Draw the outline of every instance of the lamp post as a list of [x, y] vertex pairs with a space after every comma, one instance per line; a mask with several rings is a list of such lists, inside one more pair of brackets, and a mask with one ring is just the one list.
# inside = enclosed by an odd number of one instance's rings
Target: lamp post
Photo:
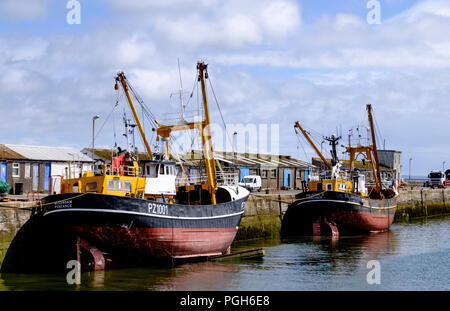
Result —
[[411, 164], [412, 158], [410, 158], [409, 161], [409, 182], [411, 179]]
[[99, 118], [98, 114], [97, 116], [96, 114], [92, 119], [93, 123], [92, 130], [92, 151], [93, 167], [93, 172], [94, 170], [94, 165], [95, 161], [94, 156], [94, 141], [95, 133], [94, 135], [95, 124], [95, 120]]
[[235, 131], [233, 134], [233, 144], [234, 158], [235, 162], [234, 164], [236, 167], [237, 163], [237, 134], [239, 134]]

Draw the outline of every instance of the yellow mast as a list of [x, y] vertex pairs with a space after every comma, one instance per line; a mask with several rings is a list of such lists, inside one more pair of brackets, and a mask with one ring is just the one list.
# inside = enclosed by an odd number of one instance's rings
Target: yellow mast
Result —
[[380, 171], [379, 164], [377, 149], [373, 120], [372, 113], [372, 109], [371, 104], [367, 104], [368, 117], [371, 130], [372, 140], [372, 145], [373, 145], [372, 149], [373, 155], [375, 159], [376, 164], [375, 169], [376, 167], [376, 171], [374, 171], [376, 187], [375, 188], [377, 192], [381, 194], [381, 175]]
[[[205, 117], [204, 121], [202, 125], [202, 129], [201, 134], [204, 152], [207, 172], [208, 178], [208, 185], [210, 190], [211, 196], [212, 204], [216, 204], [216, 200], [215, 193], [217, 191], [216, 172], [214, 154], [211, 132], [208, 105], [207, 101], [205, 83], [205, 78], [209, 77], [203, 72], [207, 70], [207, 64], [201, 61], [197, 62], [197, 68], [199, 73], [199, 77], [201, 84], [202, 94], [204, 109]], [[206, 132], [206, 138], [205, 135], [205, 130]]]
[[324, 163], [328, 168], [328, 169], [332, 170], [332, 166], [331, 165], [325, 158], [315, 145], [307, 133], [301, 126], [297, 120], [294, 127], [296, 127], [300, 129], [300, 130], [311, 145], [315, 150], [316, 152], [320, 157]]
[[190, 130], [198, 128], [202, 139], [203, 150], [204, 154], [208, 180], [207, 178], [206, 186], [211, 195], [211, 200], [212, 204], [216, 204], [216, 196], [215, 194], [218, 188], [216, 180], [216, 171], [214, 153], [211, 134], [210, 123], [210, 119], [207, 99], [206, 92], [205, 81], [208, 77], [207, 72], [207, 64], [200, 61], [197, 63], [198, 79], [201, 83], [202, 97], [205, 115], [204, 119], [200, 123], [196, 122], [188, 122], [172, 125], [166, 125], [160, 124], [157, 120], [158, 128], [155, 130], [160, 137], [170, 138], [171, 131]]
[[137, 113], [128, 90], [128, 86], [126, 80], [126, 78], [123, 72], [119, 72], [117, 75], [115, 88], [117, 91], [118, 87], [117, 81], [121, 82], [124, 92], [127, 98], [128, 102], [133, 114], [135, 120], [137, 124], [147, 152], [151, 161], [153, 158], [151, 149], [148, 143], [146, 138], [145, 133], [141, 124]]

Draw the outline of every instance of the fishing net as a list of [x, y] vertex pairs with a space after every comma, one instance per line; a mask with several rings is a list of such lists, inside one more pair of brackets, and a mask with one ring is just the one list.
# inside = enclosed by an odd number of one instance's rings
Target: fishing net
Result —
[[5, 193], [7, 193], [9, 190], [9, 185], [6, 183], [2, 181], [0, 181], [0, 194]]

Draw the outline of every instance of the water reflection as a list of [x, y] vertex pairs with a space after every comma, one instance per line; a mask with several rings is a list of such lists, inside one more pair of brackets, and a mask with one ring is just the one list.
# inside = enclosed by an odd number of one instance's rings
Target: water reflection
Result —
[[396, 236], [392, 231], [382, 233], [357, 236], [342, 236], [337, 239], [329, 237], [309, 237], [291, 238], [282, 241], [285, 243], [303, 243], [301, 248], [302, 254], [299, 254], [295, 263], [299, 265], [322, 267], [321, 271], [333, 272], [348, 273], [361, 268], [370, 260], [377, 260], [395, 251], [398, 247], [398, 240]]
[[[15, 274], [3, 275], [0, 279], [0, 290], [191, 290], [340, 290], [407, 289], [412, 290], [432, 288], [442, 289], [448, 287], [448, 282], [442, 275], [448, 275], [449, 269], [444, 266], [448, 261], [450, 243], [450, 217], [407, 224], [397, 224], [392, 226], [389, 232], [368, 235], [352, 236], [341, 236], [337, 241], [329, 237], [292, 237], [280, 240], [252, 241], [233, 243], [233, 250], [237, 251], [250, 248], [264, 247], [267, 255], [261, 260], [244, 260], [228, 262], [196, 262], [172, 265], [155, 265], [143, 268], [123, 269], [89, 272], [82, 273], [80, 285], [67, 285], [65, 274], [49, 274], [33, 275]], [[376, 288], [366, 284], [367, 264], [371, 260], [380, 260], [382, 269], [382, 285]], [[426, 276], [419, 272], [426, 271]], [[439, 266], [437, 270], [433, 268]]]

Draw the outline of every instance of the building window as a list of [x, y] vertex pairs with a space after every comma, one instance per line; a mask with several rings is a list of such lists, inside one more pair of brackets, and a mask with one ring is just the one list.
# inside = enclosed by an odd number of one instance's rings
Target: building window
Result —
[[276, 171], [277, 170], [273, 169], [271, 171], [271, 178], [276, 178]]
[[12, 166], [12, 177], [20, 177], [20, 164], [18, 163], [13, 163]]
[[263, 178], [267, 178], [267, 170], [262, 170], [261, 173], [261, 177]]

